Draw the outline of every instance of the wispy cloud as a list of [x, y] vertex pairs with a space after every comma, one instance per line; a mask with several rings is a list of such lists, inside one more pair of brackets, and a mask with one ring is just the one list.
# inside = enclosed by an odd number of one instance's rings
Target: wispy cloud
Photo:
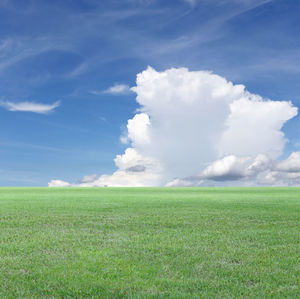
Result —
[[0, 102], [0, 105], [10, 111], [17, 112], [31, 112], [41, 114], [47, 114], [51, 112], [60, 105], [60, 102], [58, 101], [52, 104], [45, 104], [33, 102], [27, 102], [29, 101], [15, 103], [10, 101], [6, 101], [4, 102]]
[[191, 5], [191, 6], [195, 6], [197, 4], [197, 0], [184, 0], [184, 2], [185, 2]]
[[105, 89], [105, 93], [114, 94], [123, 94], [130, 93], [131, 91], [129, 86], [125, 84], [115, 84], [115, 85], [111, 87], [106, 90]]
[[21, 142], [0, 142], [0, 146], [2, 147], [15, 148], [23, 149], [36, 150], [48, 151], [57, 152], [65, 152], [67, 151], [63, 149], [50, 146], [44, 145], [33, 144]]
[[105, 90], [100, 91], [96, 90], [89, 91], [91, 92], [89, 93], [96, 95], [100, 95], [104, 93], [104, 94], [119, 95], [127, 94], [132, 92], [130, 86], [129, 86], [125, 84], [116, 84], [110, 87]]

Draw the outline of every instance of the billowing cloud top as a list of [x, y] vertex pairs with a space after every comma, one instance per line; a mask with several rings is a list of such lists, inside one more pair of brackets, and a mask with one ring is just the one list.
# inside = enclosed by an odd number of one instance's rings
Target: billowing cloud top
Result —
[[[227, 180], [253, 179], [264, 172], [271, 171], [276, 159], [281, 155], [287, 140], [281, 130], [285, 122], [297, 115], [297, 108], [287, 101], [273, 101], [248, 92], [243, 85], [235, 85], [222, 77], [207, 71], [190, 71], [185, 68], [172, 68], [160, 73], [149, 66], [145, 71], [137, 75], [136, 86], [131, 89], [138, 95], [136, 99], [140, 106], [140, 110], [127, 124], [127, 135], [121, 139], [130, 143], [131, 147], [127, 149], [123, 155], [118, 155], [114, 162], [119, 169], [112, 175], [103, 175], [85, 185], [94, 186], [108, 185], [115, 186], [126, 186], [177, 185], [197, 185], [206, 180], [222, 181]], [[288, 167], [289, 161], [277, 165], [283, 170]]]

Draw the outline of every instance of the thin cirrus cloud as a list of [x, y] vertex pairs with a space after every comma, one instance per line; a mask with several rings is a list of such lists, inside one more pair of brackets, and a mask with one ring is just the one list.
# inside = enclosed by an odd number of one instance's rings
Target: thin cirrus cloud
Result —
[[[136, 99], [140, 107], [137, 114], [127, 122], [127, 136], [122, 136], [130, 145], [123, 154], [117, 155], [114, 161], [118, 169], [111, 175], [102, 175], [79, 185], [80, 186], [197, 186], [211, 181], [221, 185], [225, 182], [237, 182], [249, 184], [286, 184], [289, 178], [293, 177], [295, 185], [300, 179], [300, 167], [290, 167], [300, 160], [300, 155], [294, 153], [284, 163], [278, 160], [284, 149], [287, 139], [281, 129], [286, 122], [296, 116], [298, 112], [297, 108], [289, 101], [273, 101], [247, 91], [244, 85], [231, 83], [224, 78], [209, 71], [190, 71], [186, 68], [172, 68], [160, 73], [149, 66], [146, 70], [137, 75], [136, 86], [132, 89], [137, 95]], [[52, 180], [51, 186], [55, 185]]]
[[132, 92], [131, 87], [125, 84], [116, 84], [104, 90], [94, 90], [90, 91], [91, 94], [98, 95], [108, 94], [113, 95], [123, 95], [131, 93]]
[[125, 84], [116, 84], [112, 86], [105, 90], [104, 93], [110, 94], [114, 95], [127, 94], [131, 92], [131, 90], [129, 86]]
[[185, 0], [183, 1], [189, 4], [189, 5], [194, 6], [197, 4], [197, 0]]
[[47, 114], [53, 111], [58, 107], [59, 107], [61, 102], [57, 101], [52, 104], [46, 104], [34, 102], [25, 101], [23, 102], [17, 102], [17, 103], [9, 101], [2, 101], [4, 102], [0, 102], [0, 106], [1, 106], [9, 111], [16, 112], [29, 112], [41, 114]]

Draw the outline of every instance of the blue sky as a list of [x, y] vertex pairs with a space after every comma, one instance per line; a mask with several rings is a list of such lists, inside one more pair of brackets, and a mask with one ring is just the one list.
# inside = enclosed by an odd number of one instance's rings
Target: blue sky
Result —
[[[0, 0], [0, 120], [1, 124], [0, 137], [0, 186], [46, 186], [49, 181], [56, 178], [66, 181], [76, 182], [83, 176], [91, 174], [109, 174], [116, 170], [114, 158], [128, 147], [119, 140], [126, 130], [127, 120], [133, 117], [140, 106], [136, 101], [136, 95], [127, 88], [135, 85], [136, 75], [150, 66], [160, 72], [173, 67], [185, 67], [192, 71], [209, 70], [236, 84], [243, 84], [252, 93], [274, 100], [291, 100], [295, 106], [300, 106], [300, 87], [299, 83], [300, 63], [300, 2], [296, 0], [193, 0], [163, 0], [124, 0], [120, 1], [66, 0], [37, 1], [23, 0]], [[299, 130], [300, 126], [299, 117], [294, 117], [285, 124], [283, 131], [288, 140], [280, 159], [284, 159], [300, 148]], [[45, 111], [24, 111], [19, 103], [40, 103]], [[56, 102], [58, 107], [49, 107]]]

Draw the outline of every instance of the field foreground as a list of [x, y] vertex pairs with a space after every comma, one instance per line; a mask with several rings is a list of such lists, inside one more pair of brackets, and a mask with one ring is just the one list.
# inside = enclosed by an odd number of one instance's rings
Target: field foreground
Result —
[[91, 189], [69, 188], [60, 189], [42, 188], [0, 188], [0, 297], [60, 298], [67, 297], [85, 298], [89, 297], [116, 298], [184, 298], [281, 297], [300, 297], [300, 188], [95, 188]]

